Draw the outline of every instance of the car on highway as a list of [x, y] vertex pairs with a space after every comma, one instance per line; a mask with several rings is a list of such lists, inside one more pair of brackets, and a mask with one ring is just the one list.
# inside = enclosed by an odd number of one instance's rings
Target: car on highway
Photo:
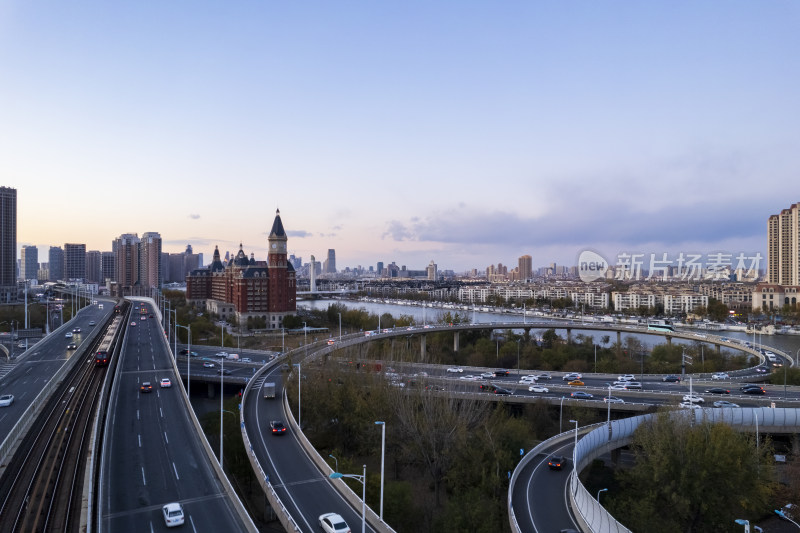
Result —
[[326, 513], [319, 516], [319, 522], [320, 526], [325, 533], [350, 533], [351, 531], [348, 525], [340, 515], [336, 513]]
[[519, 384], [528, 384], [534, 383], [538, 382], [536, 376], [532, 375], [525, 375], [527, 376], [522, 376], [519, 381]]
[[233, 372], [231, 370], [227, 369], [218, 369], [217, 372], [217, 374], [224, 375], [229, 375]]
[[714, 380], [720, 380], [729, 379], [730, 377], [728, 373], [724, 372], [718, 372], [713, 374], [712, 373], [711, 379]]
[[612, 383], [612, 385], [617, 386], [625, 387], [629, 382], [627, 381], [623, 381], [617, 380]]
[[548, 380], [552, 379], [551, 373], [547, 372], [540, 372], [542, 373], [535, 374], [536, 379], [539, 380]]
[[770, 370], [768, 368], [761, 366], [757, 366], [759, 367], [755, 367], [754, 370], [757, 373], [762, 373], [760, 374], [769, 373]]
[[737, 404], [726, 400], [720, 400], [713, 403], [714, 407], [721, 408], [727, 407], [728, 408], [736, 408], [741, 407]]
[[583, 377], [580, 373], [572, 372], [574, 373], [569, 373], [565, 374], [562, 378], [563, 381], [570, 381], [579, 380]]
[[607, 396], [603, 398], [603, 399], [605, 403], [625, 403], [625, 402], [622, 398], [611, 396]]
[[215, 355], [215, 357], [222, 358], [227, 358], [229, 354], [227, 352], [221, 351], [222, 352], [217, 352]]
[[66, 332], [65, 334], [65, 338], [72, 338], [73, 336], [72, 332]]
[[10, 406], [13, 402], [14, 400], [14, 396], [10, 394], [6, 394], [1, 396], [0, 397], [0, 407], [6, 407]]
[[134, 321], [132, 321], [130, 325], [133, 327], [137, 326], [136, 325], [136, 322]]
[[664, 382], [671, 382], [678, 383], [682, 380], [679, 376], [675, 375], [667, 375], [662, 378], [663, 383]]
[[448, 373], [463, 373], [463, 368], [461, 367], [450, 367], [446, 369]]
[[495, 377], [493, 372], [483, 372], [485, 373], [481, 373], [480, 376], [483, 379], [490, 379]]
[[212, 362], [211, 362], [208, 361], [203, 363], [203, 367], [206, 368], [214, 368], [215, 366], [216, 365]]
[[162, 378], [160, 381], [160, 387], [163, 388], [170, 388], [172, 384], [171, 385], [171, 380], [168, 378]]
[[483, 383], [479, 385], [479, 389], [482, 391], [487, 392], [494, 392], [497, 387], [494, 385], [490, 383]]
[[150, 382], [143, 382], [140, 387], [140, 391], [143, 393], [147, 393], [152, 392], [152, 386]]
[[572, 392], [570, 396], [574, 399], [592, 399], [593, 395], [589, 393], [581, 391], [575, 391], [577, 392]]
[[549, 389], [546, 387], [539, 385], [532, 385], [528, 387], [529, 392], [542, 393], [548, 393]]
[[740, 386], [740, 391], [745, 394], [757, 394], [762, 395], [767, 393], [764, 388], [760, 386], [756, 385], [746, 385], [741, 387]]
[[282, 435], [286, 433], [286, 428], [282, 421], [278, 420], [274, 420], [270, 422], [270, 427], [273, 435]]
[[494, 394], [501, 395], [512, 395], [512, 391], [509, 390], [504, 388], [499, 387], [495, 387]]
[[581, 380], [579, 379], [574, 379], [574, 380], [568, 382], [568, 385], [573, 386], [582, 386], [586, 384]]
[[696, 403], [695, 403], [687, 401], [679, 403], [679, 407], [683, 408], [696, 409], [700, 409], [701, 407]]
[[564, 456], [556, 455], [551, 455], [548, 461], [548, 467], [552, 470], [561, 470], [567, 461]]
[[144, 321], [148, 318], [145, 316], [141, 316], [140, 319], [140, 321]]
[[184, 514], [183, 509], [180, 503], [175, 502], [166, 504], [162, 507], [162, 511], [165, 523], [167, 527], [172, 527], [184, 524]]
[[471, 381], [475, 381], [480, 379], [480, 377], [479, 376], [471, 375], [466, 375], [458, 377], [460, 380]]
[[631, 381], [635, 381], [636, 377], [632, 374], [624, 374], [626, 375], [621, 375], [617, 377], [618, 381], [622, 381], [626, 382]]
[[96, 322], [95, 321], [91, 321], [87, 324], [90, 326], [95, 326], [96, 324]]
[[79, 333], [81, 332], [81, 328], [77, 327], [75, 328], [73, 328], [72, 332], [75, 333]]
[[641, 390], [643, 385], [639, 382], [633, 381], [629, 381], [631, 382], [627, 382], [624, 386], [626, 391], [627, 390]]
[[713, 394], [730, 394], [730, 390], [720, 387], [712, 387], [714, 388], [705, 389], [704, 393]]
[[627, 390], [625, 385], [623, 384], [613, 384], [615, 385], [610, 385], [608, 388], [611, 390]]
[[693, 394], [688, 394], [683, 396], [683, 401], [685, 402], [698, 403], [703, 403], [705, 400], [700, 396], [696, 394], [692, 393]]
[[247, 357], [240, 359], [240, 362], [245, 363], [251, 363], [252, 361], [252, 359]]
[[77, 347], [76, 343], [69, 343], [67, 346], [67, 350], [73, 350], [77, 348]]
[[507, 376], [509, 375], [509, 371], [504, 369], [499, 369], [494, 371], [494, 376], [497, 377], [502, 377]]

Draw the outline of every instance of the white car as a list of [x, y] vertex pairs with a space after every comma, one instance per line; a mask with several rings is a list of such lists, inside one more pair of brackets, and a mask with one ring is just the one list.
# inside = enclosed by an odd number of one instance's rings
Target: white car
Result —
[[480, 379], [480, 378], [474, 375], [467, 375], [459, 377], [460, 380], [473, 381]]
[[160, 387], [163, 388], [170, 388], [171, 386], [171, 380], [168, 378], [162, 378], [160, 381]]
[[71, 332], [66, 332], [65, 334], [65, 338], [71, 338], [73, 337], [73, 333]]
[[448, 373], [463, 373], [463, 368], [459, 367], [450, 367], [446, 369]]
[[729, 379], [730, 377], [728, 373], [722, 372], [718, 372], [713, 374], [712, 373], [711, 379], [714, 380], [720, 380]]
[[583, 376], [579, 373], [574, 372], [572, 373], [568, 373], [563, 376], [562, 380], [565, 381], [569, 381], [580, 380]]
[[622, 375], [618, 376], [618, 381], [622, 382], [635, 381], [635, 376], [631, 374], [624, 374], [626, 375]]
[[608, 396], [603, 398], [605, 403], [625, 403], [623, 399], [618, 397], [610, 396]]
[[490, 372], [483, 372], [485, 373], [481, 373], [480, 376], [483, 379], [491, 379], [495, 377], [494, 373]]
[[690, 402], [686, 401], [688, 402], [682, 402], [678, 405], [682, 408], [696, 409], [700, 409], [701, 408], [698, 404]]
[[609, 387], [612, 390], [628, 390], [625, 384], [615, 384]]
[[543, 373], [536, 374], [534, 377], [538, 380], [544, 380], [542, 379], [550, 380], [551, 376], [549, 372], [541, 372]]
[[180, 503], [175, 502], [173, 503], [168, 503], [162, 507], [163, 516], [167, 527], [172, 527], [184, 524], [184, 513]]
[[536, 383], [537, 381], [537, 377], [533, 375], [529, 375], [527, 376], [523, 376], [519, 381], [520, 384], [525, 384]]
[[729, 401], [724, 400], [720, 400], [713, 403], [714, 407], [721, 408], [736, 408], [741, 407], [737, 404]]
[[542, 393], [548, 393], [549, 389], [546, 387], [539, 385], [532, 385], [528, 387], [529, 392]]
[[326, 513], [319, 516], [319, 523], [321, 528], [327, 533], [350, 533], [351, 530], [342, 517], [336, 513]]
[[10, 406], [13, 402], [14, 400], [14, 396], [10, 394], [8, 394], [0, 396], [0, 407], [6, 407]]
[[688, 394], [683, 396], [683, 402], [698, 403], [703, 403], [704, 399], [700, 396], [696, 394]]
[[620, 386], [624, 387], [629, 381], [625, 380], [616, 380], [618, 381], [614, 381], [612, 385], [616, 386]]

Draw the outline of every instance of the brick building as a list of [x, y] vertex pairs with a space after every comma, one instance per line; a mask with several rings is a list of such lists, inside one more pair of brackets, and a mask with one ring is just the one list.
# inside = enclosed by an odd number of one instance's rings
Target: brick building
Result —
[[246, 325], [248, 318], [264, 318], [267, 329], [280, 329], [283, 325], [283, 317], [296, 313], [296, 279], [294, 267], [287, 261], [287, 238], [278, 210], [268, 240], [268, 261], [256, 261], [252, 255], [248, 258], [241, 245], [238, 253], [226, 263], [221, 259], [218, 247], [214, 251], [212, 262], [208, 267], [194, 270], [186, 277], [186, 295], [190, 303], [201, 306], [223, 318], [234, 316], [240, 325]]

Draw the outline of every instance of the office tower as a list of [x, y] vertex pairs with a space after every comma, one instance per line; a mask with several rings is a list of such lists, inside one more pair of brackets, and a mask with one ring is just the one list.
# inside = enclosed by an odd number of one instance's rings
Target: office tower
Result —
[[101, 284], [103, 282], [102, 271], [102, 255], [100, 251], [88, 251], [86, 254], [86, 278], [88, 282]]
[[26, 245], [21, 248], [21, 260], [20, 279], [25, 280], [38, 280], [38, 275], [39, 264], [38, 259], [38, 248], [35, 246], [30, 246]]
[[161, 254], [162, 241], [159, 233], [155, 232], [145, 232], [140, 242], [140, 251], [139, 255], [140, 261], [139, 283], [144, 289], [159, 288], [162, 286]]
[[115, 260], [117, 289], [120, 295], [131, 295], [134, 288], [138, 283], [139, 279], [139, 244], [140, 240], [137, 234], [123, 234], [113, 242], [112, 247], [115, 251]]
[[323, 267], [323, 273], [330, 274], [335, 274], [337, 271], [336, 267], [335, 250], [333, 249], [328, 249], [327, 258], [324, 262]]
[[529, 279], [533, 278], [532, 263], [532, 257], [529, 255], [524, 255], [519, 257], [518, 264], [519, 279], [523, 281]]
[[106, 251], [101, 253], [101, 263], [102, 283], [106, 283], [106, 280], [116, 281], [115, 255], [114, 252], [108, 252]]
[[48, 258], [49, 263], [48, 270], [48, 281], [54, 281], [64, 280], [64, 250], [59, 247], [49, 247]]
[[794, 286], [800, 285], [800, 203], [795, 203], [790, 208], [782, 210], [779, 214], [770, 216], [768, 220], [768, 249], [767, 253], [768, 265], [767, 282], [771, 284]]
[[86, 244], [65, 243], [64, 248], [64, 275], [67, 280], [84, 280], [86, 277]]
[[383, 275], [384, 266], [384, 263], [382, 262], [377, 262], [376, 269], [378, 277]]
[[427, 280], [436, 281], [438, 278], [438, 267], [433, 260], [431, 260], [426, 270], [427, 276]]
[[16, 211], [17, 203], [17, 193], [16, 189], [5, 187], [0, 187], [0, 304], [17, 300], [17, 288], [16, 283], [17, 275], [17, 225], [17, 215]]

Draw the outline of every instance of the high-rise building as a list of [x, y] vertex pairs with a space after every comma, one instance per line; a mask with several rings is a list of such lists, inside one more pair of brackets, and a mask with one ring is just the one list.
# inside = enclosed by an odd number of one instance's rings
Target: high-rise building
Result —
[[119, 295], [129, 295], [134, 294], [135, 287], [138, 287], [139, 277], [139, 246], [140, 240], [137, 234], [129, 234], [120, 235], [112, 244], [112, 248], [115, 253], [115, 259], [117, 290]]
[[140, 242], [140, 268], [139, 283], [142, 288], [146, 290], [154, 288], [159, 289], [162, 285], [161, 252], [162, 242], [160, 234], [156, 232], [145, 232]]
[[438, 266], [432, 259], [426, 269], [427, 276], [427, 280], [436, 281], [438, 278]]
[[0, 304], [17, 300], [17, 287], [16, 283], [17, 265], [17, 193], [16, 189], [5, 187], [0, 187]]
[[65, 243], [64, 248], [64, 275], [67, 280], [86, 280], [86, 244]]
[[767, 283], [788, 286], [795, 286], [800, 285], [800, 203], [795, 203], [790, 208], [782, 210], [779, 214], [770, 216], [768, 220], [768, 247], [767, 258], [768, 262]]
[[102, 283], [106, 283], [106, 280], [116, 281], [116, 277], [115, 256], [114, 252], [103, 251], [101, 257], [101, 265]]
[[65, 260], [64, 255], [64, 250], [59, 247], [50, 247], [48, 254], [48, 281], [54, 281], [64, 280], [64, 264]]
[[382, 277], [384, 268], [384, 263], [382, 262], [377, 262], [376, 267], [377, 275]]
[[21, 247], [21, 261], [20, 278], [23, 280], [38, 280], [38, 275], [39, 264], [38, 259], [38, 247], [26, 245]]
[[100, 251], [88, 251], [86, 254], [86, 278], [88, 282], [101, 284], [105, 281], [102, 276], [102, 255]]
[[529, 279], [533, 277], [532, 261], [532, 257], [529, 255], [524, 255], [519, 257], [518, 264], [518, 271], [519, 279], [523, 281]]
[[335, 249], [328, 249], [327, 255], [327, 259], [323, 263], [323, 273], [328, 274], [335, 274], [337, 271], [336, 266]]

